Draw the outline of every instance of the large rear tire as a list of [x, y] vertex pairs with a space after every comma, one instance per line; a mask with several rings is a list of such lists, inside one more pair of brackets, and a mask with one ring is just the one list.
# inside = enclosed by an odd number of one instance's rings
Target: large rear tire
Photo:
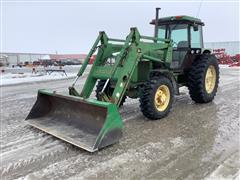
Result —
[[188, 74], [188, 87], [190, 96], [194, 102], [199, 103], [206, 103], [211, 102], [214, 98], [216, 94], [218, 86], [219, 80], [219, 69], [218, 62], [215, 56], [213, 55], [201, 55], [199, 58], [194, 61], [190, 70]]
[[171, 109], [173, 103], [174, 95], [174, 91], [173, 86], [171, 80], [166, 77], [162, 76], [160, 77], [153, 77], [148, 81], [144, 84], [143, 90], [141, 94], [140, 101], [140, 107], [142, 112], [144, 116], [151, 120], [155, 120], [160, 119], [167, 116]]
[[[102, 92], [102, 88], [103, 89], [106, 82], [106, 80], [99, 80], [96, 87], [96, 91], [94, 92], [96, 92], [96, 96], [97, 100], [101, 100], [101, 96], [100, 93]], [[115, 89], [111, 87], [109, 82], [104, 91], [104, 92], [106, 95], [110, 97], [111, 95], [112, 97], [112, 94], [114, 90]], [[124, 95], [120, 104], [121, 107], [124, 103], [127, 97], [125, 96]]]

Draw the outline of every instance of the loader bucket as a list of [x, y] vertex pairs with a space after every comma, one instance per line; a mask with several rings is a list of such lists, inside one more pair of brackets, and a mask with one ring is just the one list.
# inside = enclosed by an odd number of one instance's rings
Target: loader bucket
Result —
[[49, 91], [43, 90], [39, 90], [37, 100], [26, 119], [26, 120], [30, 125], [35, 127], [50, 134], [67, 142], [91, 152], [93, 152], [99, 149], [112, 144], [116, 142], [120, 139], [122, 135], [122, 131], [123, 123], [117, 108], [115, 104], [95, 100], [91, 99], [85, 100], [79, 97], [74, 96], [57, 94]]

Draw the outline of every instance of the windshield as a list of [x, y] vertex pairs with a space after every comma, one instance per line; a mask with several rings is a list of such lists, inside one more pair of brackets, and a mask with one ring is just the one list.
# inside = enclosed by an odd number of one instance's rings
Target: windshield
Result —
[[174, 25], [169, 25], [169, 29], [170, 35], [169, 35], [170, 37], [169, 38], [173, 40], [174, 44], [173, 47], [188, 47], [188, 25], [186, 24], [172, 24]]
[[188, 47], [188, 24], [173, 24], [169, 25], [163, 25], [159, 26], [158, 33], [158, 37], [161, 38], [172, 39], [174, 43], [173, 42], [173, 47]]

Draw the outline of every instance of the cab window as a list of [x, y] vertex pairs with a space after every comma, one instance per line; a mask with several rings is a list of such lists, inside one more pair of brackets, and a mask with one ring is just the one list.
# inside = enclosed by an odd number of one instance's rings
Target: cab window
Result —
[[169, 26], [170, 34], [170, 39], [172, 39], [174, 44], [173, 43], [173, 47], [187, 48], [189, 46], [188, 43], [188, 25], [186, 24], [174, 24]]
[[162, 38], [165, 39], [166, 27], [166, 25], [161, 25], [160, 27], [159, 25], [158, 34], [158, 38]]
[[199, 24], [197, 29], [192, 28], [194, 27], [192, 25], [190, 29], [191, 33], [191, 48], [201, 48], [201, 30], [200, 32], [201, 26], [200, 27]]

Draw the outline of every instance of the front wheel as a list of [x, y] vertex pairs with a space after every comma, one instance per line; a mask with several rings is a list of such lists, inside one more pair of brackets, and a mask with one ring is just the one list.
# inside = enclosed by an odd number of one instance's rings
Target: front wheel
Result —
[[140, 99], [140, 107], [143, 114], [143, 115], [149, 119], [154, 120], [160, 119], [166, 116], [167, 116], [171, 109], [173, 103], [174, 95], [173, 86], [170, 79], [167, 78], [162, 76], [163, 77], [153, 77], [148, 81], [144, 84], [143, 90]]

